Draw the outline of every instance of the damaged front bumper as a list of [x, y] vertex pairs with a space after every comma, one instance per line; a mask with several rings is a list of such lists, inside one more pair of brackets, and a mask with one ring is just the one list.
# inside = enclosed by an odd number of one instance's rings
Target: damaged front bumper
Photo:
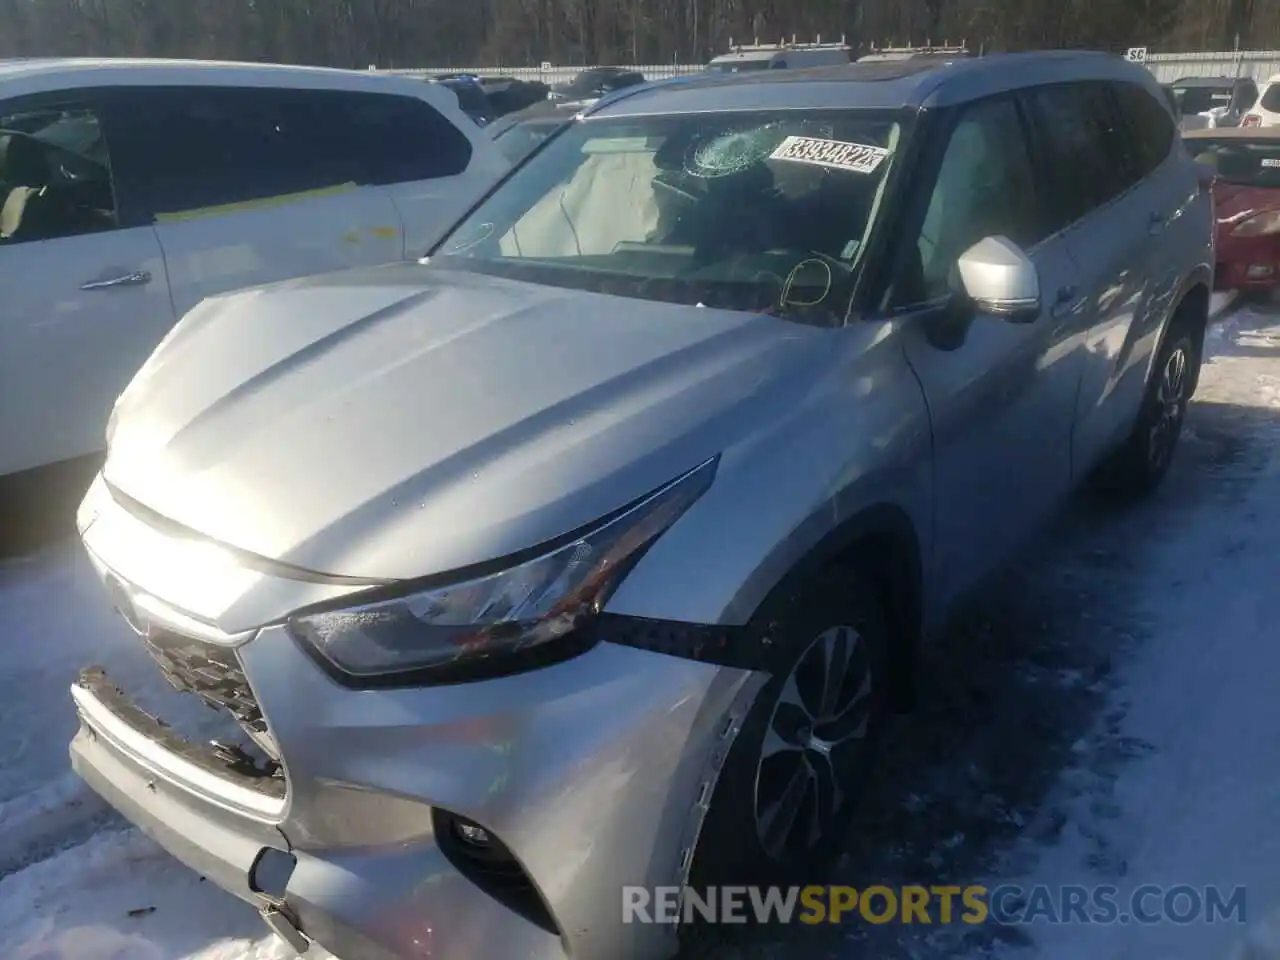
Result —
[[[99, 668], [83, 670], [72, 692], [82, 724], [70, 747], [73, 770], [110, 805], [192, 870], [257, 908], [270, 928], [303, 954], [314, 940], [339, 956], [368, 960], [468, 956], [473, 945], [502, 944], [514, 956], [562, 960], [566, 956], [559, 937], [540, 929], [495, 904], [456, 870], [437, 846], [424, 840], [407, 849], [337, 853], [329, 857], [294, 850], [269, 816], [282, 810], [286, 797], [283, 779], [245, 773], [217, 747], [189, 742], [132, 702]], [[423, 919], [440, 917], [439, 926]]]
[[[676, 933], [670, 925], [625, 923], [622, 887], [681, 885], [709, 793], [741, 712], [763, 682], [763, 675], [602, 640], [576, 658], [536, 670], [474, 683], [363, 690], [336, 684], [279, 622], [284, 613], [319, 601], [318, 587], [254, 570], [199, 566], [214, 561], [173, 534], [123, 510], [99, 481], [82, 504], [79, 526], [89, 558], [127, 620], [173, 686], [234, 717], [272, 763], [255, 765], [233, 750], [189, 742], [132, 703], [100, 670], [86, 670], [72, 691], [82, 725], [70, 747], [74, 770], [116, 809], [192, 869], [260, 910], [270, 926], [301, 950], [312, 941], [345, 960], [566, 960], [655, 960], [675, 953]], [[474, 827], [492, 842], [483, 855], [457, 842]]]

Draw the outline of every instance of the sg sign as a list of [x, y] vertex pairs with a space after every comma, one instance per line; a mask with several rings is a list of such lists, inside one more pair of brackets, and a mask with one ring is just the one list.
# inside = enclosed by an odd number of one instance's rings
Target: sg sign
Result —
[[1148, 52], [1146, 47], [1134, 47], [1128, 49], [1126, 53], [1126, 59], [1131, 62], [1145, 64], [1147, 60], [1147, 54]]

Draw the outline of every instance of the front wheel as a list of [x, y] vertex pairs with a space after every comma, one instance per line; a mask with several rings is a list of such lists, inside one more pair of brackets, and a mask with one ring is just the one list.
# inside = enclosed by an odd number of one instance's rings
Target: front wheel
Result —
[[816, 871], [842, 849], [845, 829], [859, 793], [870, 774], [891, 703], [887, 673], [889, 632], [881, 604], [852, 573], [832, 570], [796, 594], [756, 628], [756, 637], [772, 651], [771, 677], [757, 697], [726, 760], [701, 831], [688, 883], [696, 891], [727, 885], [813, 883]]

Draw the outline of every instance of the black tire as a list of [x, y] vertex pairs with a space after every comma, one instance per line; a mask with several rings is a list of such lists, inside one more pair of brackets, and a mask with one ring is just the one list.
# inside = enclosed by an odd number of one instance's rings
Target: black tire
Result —
[[[888, 672], [890, 633], [881, 603], [847, 570], [829, 570], [760, 615], [751, 632], [770, 650], [770, 678], [752, 705], [725, 762], [700, 833], [688, 884], [699, 892], [710, 886], [814, 883], [841, 848], [856, 799], [874, 764], [892, 705]], [[808, 762], [810, 770], [823, 776], [834, 771], [832, 780], [808, 780], [806, 786], [838, 784], [844, 801], [820, 820], [821, 829], [810, 845], [793, 836], [791, 845], [766, 843], [759, 827], [756, 808], [773, 809], [788, 771]], [[849, 668], [833, 709], [837, 722], [812, 721], [792, 700], [809, 701], [811, 715], [817, 707], [812, 701], [820, 655], [829, 650], [852, 652], [844, 661]], [[788, 740], [786, 748], [764, 758], [766, 738], [772, 746]], [[814, 801], [818, 794], [809, 791], [802, 799]], [[820, 747], [836, 742], [825, 754]], [[810, 802], [802, 813], [816, 810]], [[870, 687], [859, 697], [864, 681]]]
[[1157, 354], [1135, 428], [1123, 446], [1110, 458], [1099, 473], [1099, 487], [1107, 494], [1123, 500], [1137, 499], [1151, 495], [1162, 483], [1172, 463], [1194, 386], [1198, 379], [1200, 361], [1199, 350], [1185, 323], [1176, 318]]

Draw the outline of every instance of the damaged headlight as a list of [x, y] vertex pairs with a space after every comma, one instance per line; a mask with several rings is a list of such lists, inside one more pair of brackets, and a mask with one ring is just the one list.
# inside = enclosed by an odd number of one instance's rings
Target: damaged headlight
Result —
[[548, 546], [548, 550], [499, 572], [450, 583], [429, 584], [410, 594], [372, 600], [359, 606], [304, 614], [291, 618], [288, 629], [342, 675], [363, 682], [450, 682], [513, 669], [510, 658], [523, 656], [535, 662], [549, 653], [548, 644], [571, 636], [602, 609], [623, 578], [653, 542], [681, 516], [711, 485], [719, 458], [713, 458], [580, 533]]

